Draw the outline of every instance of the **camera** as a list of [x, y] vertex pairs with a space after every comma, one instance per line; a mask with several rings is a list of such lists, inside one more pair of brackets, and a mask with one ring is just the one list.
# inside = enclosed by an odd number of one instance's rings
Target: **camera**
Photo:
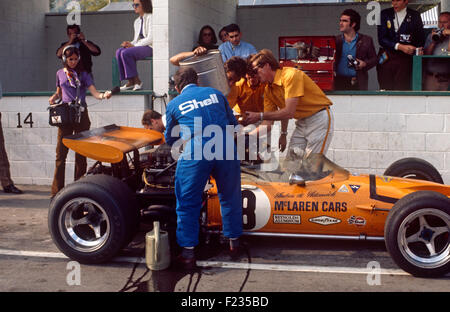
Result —
[[443, 41], [445, 36], [444, 37], [443, 31], [444, 33], [444, 28], [439, 28], [435, 30], [435, 34], [432, 36], [432, 40], [435, 41]]
[[356, 69], [360, 64], [361, 63], [357, 60], [351, 55], [347, 55], [348, 65], [349, 68], [353, 68]]

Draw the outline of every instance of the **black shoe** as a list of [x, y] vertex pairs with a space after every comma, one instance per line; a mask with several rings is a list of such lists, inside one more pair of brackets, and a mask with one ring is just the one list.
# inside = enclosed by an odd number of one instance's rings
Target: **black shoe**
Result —
[[23, 192], [15, 186], [13, 185], [15, 184], [11, 184], [3, 188], [5, 193], [20, 194], [24, 193]]
[[197, 268], [196, 259], [195, 257], [187, 258], [186, 258], [181, 255], [177, 256], [179, 257], [176, 257], [173, 263], [173, 265], [176, 269], [191, 270], [195, 269]]
[[237, 240], [230, 240], [229, 249], [229, 254], [232, 260], [236, 260], [241, 257], [244, 253], [244, 249], [239, 239], [235, 239]]

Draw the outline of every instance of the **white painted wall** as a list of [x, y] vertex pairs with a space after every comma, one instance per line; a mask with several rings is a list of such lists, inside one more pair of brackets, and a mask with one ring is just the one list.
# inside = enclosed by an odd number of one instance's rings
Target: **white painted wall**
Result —
[[[354, 173], [367, 173], [382, 174], [389, 165], [400, 158], [413, 156], [427, 160], [435, 166], [442, 175], [446, 184], [450, 184], [450, 107], [447, 96], [393, 96], [329, 95], [332, 101], [335, 120], [334, 136], [327, 156], [338, 164]], [[50, 185], [53, 177], [56, 140], [56, 129], [48, 126], [47, 96], [38, 96], [34, 97], [4, 97], [0, 102], [2, 109], [2, 122], [13, 180], [18, 184], [27, 184]], [[98, 101], [92, 98], [87, 98], [90, 104], [89, 113], [93, 128], [115, 123], [122, 126], [141, 127], [141, 117], [149, 100], [144, 96], [124, 96], [115, 96], [108, 101]], [[17, 115], [19, 111], [24, 119], [29, 112], [33, 112], [34, 125], [32, 129], [22, 123], [23, 128], [17, 129]], [[68, 158], [66, 173], [67, 183], [73, 179], [73, 151]], [[289, 133], [292, 133], [294, 122], [290, 122]]]

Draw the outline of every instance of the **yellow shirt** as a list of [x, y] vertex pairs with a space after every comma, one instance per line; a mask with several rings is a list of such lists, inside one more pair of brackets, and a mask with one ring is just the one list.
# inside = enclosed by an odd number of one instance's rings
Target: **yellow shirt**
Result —
[[239, 114], [243, 114], [247, 111], [258, 112], [264, 112], [264, 98], [265, 84], [261, 84], [254, 89], [250, 87], [249, 82], [244, 78], [243, 78], [235, 84], [231, 89], [227, 97], [229, 103], [231, 108]]
[[316, 83], [302, 71], [291, 67], [286, 67], [282, 69], [277, 69], [273, 82], [266, 87], [264, 94], [264, 111], [275, 111], [285, 107], [285, 99], [297, 97], [300, 97], [299, 102], [296, 108], [295, 119], [300, 119], [308, 117], [325, 108], [333, 104], [332, 103]]

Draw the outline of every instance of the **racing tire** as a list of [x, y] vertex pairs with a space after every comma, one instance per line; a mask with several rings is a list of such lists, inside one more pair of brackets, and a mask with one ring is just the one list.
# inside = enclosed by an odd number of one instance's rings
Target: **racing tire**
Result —
[[397, 202], [391, 210], [386, 220], [384, 234], [386, 247], [394, 262], [403, 270], [417, 277], [438, 277], [447, 274], [450, 270], [450, 200], [446, 195], [431, 191], [419, 191], [410, 194], [404, 197]]
[[85, 177], [74, 183], [67, 186], [57, 194], [51, 203], [48, 215], [48, 225], [51, 236], [58, 249], [70, 258], [81, 263], [88, 264], [102, 263], [109, 260], [128, 244], [135, 230], [133, 227], [135, 223], [136, 213], [129, 207], [133, 200], [129, 196], [131, 191], [125, 183], [113, 177], [105, 175]]
[[405, 158], [397, 161], [392, 164], [388, 167], [384, 173], [385, 176], [388, 176], [424, 180], [438, 183], [443, 184], [443, 180], [441, 175], [433, 165], [426, 161], [422, 159], [416, 158]]

